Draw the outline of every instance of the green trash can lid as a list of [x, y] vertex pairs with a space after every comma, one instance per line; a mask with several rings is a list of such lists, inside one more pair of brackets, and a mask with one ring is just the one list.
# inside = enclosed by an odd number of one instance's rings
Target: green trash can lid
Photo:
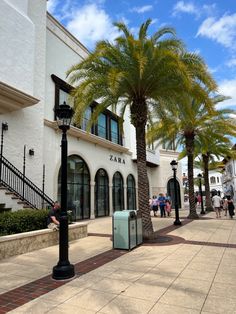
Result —
[[114, 219], [122, 219], [127, 220], [129, 218], [136, 218], [136, 214], [134, 210], [125, 210], [121, 211], [116, 211], [113, 215]]

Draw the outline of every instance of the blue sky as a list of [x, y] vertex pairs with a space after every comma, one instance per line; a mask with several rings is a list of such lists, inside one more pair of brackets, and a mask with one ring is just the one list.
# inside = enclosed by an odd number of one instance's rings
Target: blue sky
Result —
[[149, 18], [153, 19], [150, 29], [150, 34], [156, 31], [159, 27], [166, 26], [175, 27], [178, 37], [184, 41], [188, 50], [194, 52], [198, 53], [203, 57], [219, 86], [219, 93], [232, 97], [220, 105], [223, 107], [232, 108], [236, 109], [236, 0], [195, 0], [191, 1], [159, 0], [146, 1], [141, 0], [48, 0], [48, 11], [72, 33], [83, 44], [91, 51], [94, 47], [96, 41], [103, 39], [113, 40], [117, 36], [117, 32], [112, 23], [115, 21], [122, 21], [126, 23], [131, 30], [135, 33], [141, 24]]
[[150, 34], [162, 26], [170, 26], [176, 28], [177, 36], [184, 41], [188, 50], [198, 53], [203, 57], [219, 86], [219, 92], [232, 98], [221, 105], [227, 107], [236, 106], [236, 0], [197, 0], [193, 1], [157, 0], [148, 1], [142, 0], [94, 0], [90, 1], [86, 0], [48, 0], [48, 11], [57, 19], [91, 51], [94, 47], [96, 41], [103, 39], [113, 40], [117, 36], [117, 32], [112, 23], [115, 21], [124, 21], [133, 32], [135, 33], [141, 24], [149, 18], [151, 18], [153, 22], [150, 28]]

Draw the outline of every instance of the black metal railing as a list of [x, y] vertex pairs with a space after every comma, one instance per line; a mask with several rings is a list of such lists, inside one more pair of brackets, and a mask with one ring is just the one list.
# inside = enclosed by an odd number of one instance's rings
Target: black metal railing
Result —
[[47, 208], [54, 205], [54, 201], [50, 198], [40, 189], [21, 172], [4, 157], [0, 157], [0, 164], [1, 172], [0, 170], [1, 176], [0, 181], [2, 185], [8, 188], [8, 190], [12, 192], [23, 201], [30, 207], [37, 209], [43, 208]]

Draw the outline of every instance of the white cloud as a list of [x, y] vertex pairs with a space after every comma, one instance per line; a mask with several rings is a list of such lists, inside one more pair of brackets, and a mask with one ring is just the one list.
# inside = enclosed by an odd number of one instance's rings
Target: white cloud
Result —
[[47, 3], [47, 10], [57, 19], [61, 22], [65, 19], [70, 18], [73, 14], [74, 11], [76, 7], [75, 6], [74, 0], [63, 0], [63, 2], [60, 2], [60, 0], [49, 0]]
[[65, 27], [75, 36], [86, 46], [90, 48], [93, 47], [94, 43], [99, 40], [105, 39], [112, 40], [117, 37], [118, 33], [117, 29], [113, 26], [112, 21], [108, 14], [104, 10], [100, 8], [95, 4], [90, 4], [82, 7], [73, 12], [69, 21]]
[[235, 106], [236, 108], [236, 79], [232, 80], [223, 80], [223, 81], [219, 83], [219, 93], [225, 96], [229, 96], [232, 98], [218, 104], [217, 108], [225, 108], [231, 106]]
[[236, 49], [236, 12], [235, 14], [222, 16], [219, 20], [214, 19], [216, 18], [210, 17], [204, 20], [200, 27], [198, 31], [197, 36], [201, 36], [209, 38], [219, 43], [225, 47], [228, 48]]
[[226, 64], [229, 68], [236, 67], [236, 56], [235, 58], [231, 58]]
[[49, 0], [47, 3], [47, 9], [49, 13], [54, 14], [57, 4], [58, 4], [58, 0]]
[[207, 64], [208, 71], [212, 74], [217, 73], [221, 68], [221, 66], [209, 67]]
[[198, 17], [199, 15], [199, 10], [197, 8], [193, 3], [189, 2], [189, 3], [182, 1], [178, 1], [175, 5], [173, 9], [173, 16], [177, 16], [180, 13], [185, 13], [192, 14]]
[[135, 7], [130, 10], [132, 12], [140, 13], [144, 13], [152, 10], [153, 8], [153, 6], [151, 5], [144, 5], [146, 6], [139, 7]]

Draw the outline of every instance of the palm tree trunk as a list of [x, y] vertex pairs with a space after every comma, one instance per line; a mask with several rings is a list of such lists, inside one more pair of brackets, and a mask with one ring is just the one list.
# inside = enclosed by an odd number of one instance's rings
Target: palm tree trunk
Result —
[[190, 135], [186, 135], [185, 139], [186, 145], [187, 156], [188, 162], [188, 173], [189, 193], [189, 213], [188, 218], [193, 219], [199, 218], [197, 213], [196, 210], [195, 198], [194, 191], [194, 174], [193, 169], [194, 153], [193, 155], [194, 149], [194, 134], [191, 133]]
[[152, 223], [151, 219], [149, 203], [149, 186], [147, 174], [146, 159], [146, 147], [145, 128], [147, 120], [147, 106], [145, 102], [146, 101], [138, 100], [130, 106], [131, 114], [131, 122], [134, 126], [136, 131], [136, 139], [137, 161], [138, 183], [138, 207], [142, 214], [143, 234], [144, 238], [149, 239], [154, 237], [154, 232]]
[[206, 211], [213, 211], [213, 207], [212, 207], [210, 191], [209, 178], [209, 171], [208, 167], [209, 163], [209, 154], [202, 154], [203, 165], [204, 169], [204, 181], [205, 185], [206, 203]]
[[136, 137], [137, 157], [137, 161], [138, 183], [138, 199], [139, 211], [140, 209], [142, 214], [143, 228], [143, 232], [144, 238], [152, 238], [154, 234], [150, 213], [149, 202], [149, 186], [147, 174], [146, 161], [146, 152], [145, 129], [145, 125], [139, 125], [136, 129]]

